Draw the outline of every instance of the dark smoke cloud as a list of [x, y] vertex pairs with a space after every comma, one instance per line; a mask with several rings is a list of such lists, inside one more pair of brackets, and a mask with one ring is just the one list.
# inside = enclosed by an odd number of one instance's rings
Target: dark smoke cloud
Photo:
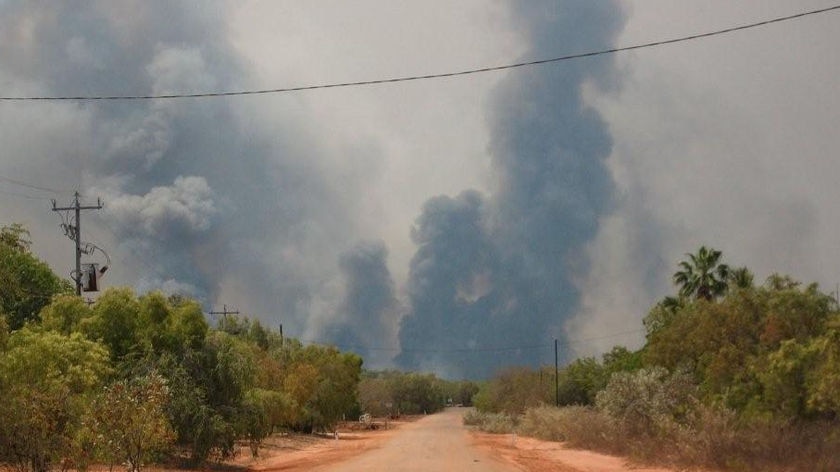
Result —
[[384, 243], [380, 241], [359, 242], [340, 256], [339, 264], [344, 283], [344, 296], [341, 304], [324, 332], [325, 338], [341, 347], [355, 351], [364, 358], [366, 366], [372, 368], [382, 368], [390, 365], [391, 349], [395, 342], [395, 331], [399, 307], [395, 292], [395, 286], [386, 264], [388, 251]]
[[[503, 365], [548, 363], [553, 357], [550, 350], [529, 347], [550, 344], [553, 337], [562, 336], [562, 324], [574, 314], [580, 300], [573, 279], [588, 270], [581, 250], [597, 233], [599, 218], [610, 210], [614, 184], [604, 162], [611, 152], [612, 140], [602, 117], [582, 101], [582, 86], [587, 80], [610, 86], [614, 72], [611, 58], [601, 58], [528, 69], [511, 74], [498, 88], [490, 112], [492, 139], [490, 149], [500, 184], [488, 198], [468, 191], [455, 198], [438, 197], [426, 203], [412, 233], [418, 249], [411, 263], [408, 287], [410, 310], [399, 328], [402, 350], [397, 363], [408, 368], [434, 369], [451, 376], [486, 377]], [[514, 3], [515, 13], [522, 30], [528, 32], [531, 49], [524, 57], [539, 58], [612, 46], [624, 22], [624, 14], [616, 2], [546, 1]]]
[[[296, 335], [306, 330], [312, 302], [330, 279], [325, 267], [334, 267], [336, 255], [347, 246], [346, 238], [354, 234], [354, 221], [348, 217], [348, 203], [337, 196], [318, 161], [323, 156], [317, 140], [303, 131], [308, 116], [299, 104], [286, 102], [290, 117], [274, 121], [274, 129], [259, 120], [263, 101], [190, 100], [63, 103], [52, 106], [76, 113], [85, 125], [72, 138], [36, 135], [22, 138], [32, 141], [63, 139], [59, 145], [81, 149], [61, 164], [79, 171], [78, 180], [63, 187], [79, 186], [87, 198], [103, 197], [106, 209], [91, 217], [88, 229], [104, 228], [113, 233], [115, 247], [106, 248], [129, 262], [109, 273], [112, 282], [129, 283], [141, 289], [161, 288], [197, 296], [208, 306], [229, 300], [216, 300], [226, 283], [234, 284], [241, 299], [250, 301], [251, 316], [282, 322]], [[248, 70], [228, 39], [226, 3], [210, 1], [200, 3], [157, 1], [111, 2], [47, 2], [5, 1], [0, 19], [0, 76], [11, 91], [43, 95], [155, 94], [237, 89], [247, 85]], [[10, 158], [25, 162], [29, 156], [17, 155]], [[36, 167], [30, 180], [38, 182]]]

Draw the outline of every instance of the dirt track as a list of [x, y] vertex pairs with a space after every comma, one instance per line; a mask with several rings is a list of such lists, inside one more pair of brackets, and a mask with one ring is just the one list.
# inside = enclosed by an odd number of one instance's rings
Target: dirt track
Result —
[[263, 472], [286, 471], [363, 471], [368, 472], [389, 471], [470, 471], [511, 472], [521, 470], [494, 459], [485, 451], [472, 447], [470, 434], [462, 425], [463, 410], [451, 409], [443, 413], [427, 416], [413, 422], [397, 423], [396, 428], [385, 431], [359, 432], [342, 432], [338, 441], [328, 439], [305, 445], [296, 450], [286, 452], [276, 451], [271, 457], [251, 466], [251, 470]]
[[341, 433], [339, 441], [324, 439], [266, 452], [266, 458], [250, 465], [251, 470], [263, 472], [286, 471], [363, 471], [367, 472], [388, 471], [471, 471], [508, 472], [518, 471], [539, 472], [548, 471], [571, 472], [668, 472], [667, 469], [630, 466], [624, 459], [585, 451], [567, 449], [562, 444], [506, 435], [493, 435], [468, 431], [462, 424], [464, 409], [455, 408], [423, 418], [418, 421], [398, 424], [396, 429], [385, 431]]

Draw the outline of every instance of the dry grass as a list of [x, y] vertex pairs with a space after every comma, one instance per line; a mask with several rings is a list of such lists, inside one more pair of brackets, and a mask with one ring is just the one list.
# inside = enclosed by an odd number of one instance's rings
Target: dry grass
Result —
[[590, 408], [576, 406], [561, 408], [543, 406], [541, 407], [528, 409], [522, 418], [518, 430], [520, 434], [546, 440], [564, 441], [574, 446], [588, 449], [609, 450], [613, 452], [619, 452], [615, 446], [619, 435], [616, 426], [602, 414]]
[[766, 421], [738, 421], [733, 414], [700, 407], [687, 423], [680, 424], [664, 419], [647, 431], [624, 425], [591, 408], [579, 407], [556, 408], [544, 406], [527, 410], [516, 429], [520, 434], [548, 440], [565, 441], [576, 447], [629, 456], [639, 462], [680, 467], [698, 467], [729, 471], [840, 471], [840, 425], [836, 422], [817, 422], [790, 424]]
[[474, 409], [467, 412], [464, 416], [463, 420], [465, 425], [474, 426], [481, 431], [496, 434], [504, 434], [516, 431], [517, 425], [517, 418], [503, 413], [494, 413], [482, 412]]

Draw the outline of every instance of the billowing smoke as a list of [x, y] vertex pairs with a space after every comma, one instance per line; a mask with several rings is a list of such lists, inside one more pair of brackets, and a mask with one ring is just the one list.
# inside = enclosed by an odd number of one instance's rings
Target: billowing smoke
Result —
[[[513, 73], [498, 87], [489, 113], [492, 132], [490, 151], [499, 183], [489, 198], [471, 190], [453, 198], [439, 196], [428, 201], [411, 234], [418, 249], [411, 263], [408, 285], [409, 310], [400, 327], [401, 352], [396, 361], [404, 367], [440, 370], [450, 376], [485, 377], [501, 366], [515, 364], [539, 365], [554, 360], [550, 345], [554, 337], [562, 337], [562, 325], [576, 312], [580, 299], [574, 282], [588, 271], [582, 251], [598, 230], [599, 218], [610, 210], [613, 182], [604, 162], [611, 152], [612, 139], [600, 115], [582, 100], [582, 87], [589, 82], [609, 86], [615, 72], [610, 58], [560, 63]], [[515, 13], [532, 46], [524, 57], [537, 58], [610, 47], [624, 22], [624, 14], [615, 2], [546, 1], [515, 3]]]
[[359, 243], [340, 256], [339, 265], [344, 281], [344, 295], [343, 300], [324, 332], [324, 336], [341, 347], [352, 350], [363, 356], [367, 368], [382, 368], [390, 365], [390, 359], [393, 355], [392, 348], [396, 342], [395, 335], [399, 306], [395, 293], [395, 286], [386, 264], [387, 250], [383, 242], [379, 241]]
[[[588, 273], [583, 249], [598, 231], [599, 220], [610, 211], [614, 185], [604, 164], [612, 145], [605, 123], [582, 99], [582, 88], [590, 84], [608, 87], [615, 76], [611, 57], [599, 57], [510, 71], [488, 101], [489, 150], [493, 179], [484, 193], [471, 190], [428, 199], [410, 234], [416, 248], [405, 287], [388, 273], [388, 245], [368, 240], [386, 239], [397, 260], [408, 261], [404, 250], [394, 250], [392, 228], [371, 228], [382, 210], [367, 201], [388, 198], [378, 181], [394, 177], [382, 154], [411, 160], [400, 137], [387, 147], [364, 132], [333, 135], [317, 120], [309, 102], [295, 95], [199, 99], [4, 104], [0, 111], [4, 148], [3, 162], [10, 175], [59, 190], [64, 201], [78, 188], [86, 201], [102, 197], [106, 208], [85, 215], [84, 237], [98, 236], [116, 260], [107, 283], [187, 293], [200, 298], [207, 307], [224, 303], [301, 338], [333, 341], [367, 354], [368, 365], [385, 365], [397, 343], [402, 349], [396, 360], [402, 367], [432, 369], [449, 376], [486, 376], [501, 365], [546, 363], [552, 360], [551, 343], [580, 304], [576, 283]], [[228, 30], [232, 2], [208, 1], [199, 5], [160, 1], [96, 2], [29, 2], [3, 1], [0, 19], [0, 80], [7, 95], [131, 95], [259, 88]], [[552, 1], [510, 2], [514, 29], [529, 46], [524, 58], [542, 58], [612, 46], [625, 18], [616, 2]], [[44, 221], [57, 222], [44, 202], [34, 202]], [[408, 110], [413, 104], [387, 102], [381, 107]], [[286, 77], [271, 77], [281, 83], [294, 83], [294, 70]], [[431, 139], [432, 131], [407, 135], [415, 139]], [[462, 173], [486, 175], [469, 164]], [[430, 92], [445, 82], [427, 82]]]
[[[18, 136], [8, 136], [6, 142], [51, 143], [65, 151], [51, 163], [39, 162], [29, 170], [19, 166], [14, 173], [26, 181], [45, 182], [43, 171], [54, 165], [64, 169], [58, 188], [80, 188], [84, 199], [104, 198], [104, 210], [88, 213], [82, 236], [107, 235], [107, 251], [120, 255], [109, 275], [109, 283], [131, 284], [140, 289], [163, 289], [198, 296], [208, 308], [222, 302], [233, 305], [248, 300], [249, 314], [267, 321], [282, 321], [296, 335], [306, 331], [312, 303], [328, 286], [338, 254], [352, 243], [355, 222], [347, 216], [348, 201], [337, 196], [329, 168], [322, 161], [323, 150], [316, 139], [303, 131], [311, 118], [298, 102], [283, 101], [286, 119], [267, 123], [261, 101], [215, 99], [34, 103], [5, 107], [0, 113], [12, 114], [38, 107], [38, 124]], [[11, 2], [4, 2], [0, 23], [2, 78], [7, 94], [34, 95], [108, 95], [159, 94], [245, 88], [250, 72], [232, 46], [227, 33], [227, 3], [211, 1], [199, 5], [158, 1], [102, 2]], [[54, 116], [73, 123], [73, 133], [44, 133]], [[32, 150], [23, 146], [9, 158], [15, 162], [38, 161]], [[226, 287], [240, 298], [219, 300]]]

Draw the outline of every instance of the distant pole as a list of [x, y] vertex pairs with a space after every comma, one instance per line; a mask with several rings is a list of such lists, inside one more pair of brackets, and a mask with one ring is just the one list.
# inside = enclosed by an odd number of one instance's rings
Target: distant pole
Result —
[[221, 311], [210, 311], [209, 314], [214, 315], [223, 315], [223, 319], [225, 320], [227, 319], [227, 315], [232, 314], [239, 314], [239, 311], [228, 311], [227, 306], [223, 304], [223, 310]]
[[560, 402], [559, 393], [559, 366], [558, 345], [558, 341], [555, 337], [554, 343], [555, 365], [555, 403], [558, 408], [559, 406], [559, 400]]
[[283, 325], [282, 323], [281, 323], [279, 323], [279, 328], [280, 342], [281, 348], [284, 344]]
[[77, 296], [81, 296], [83, 283], [81, 271], [81, 256], [82, 252], [81, 243], [81, 225], [80, 220], [81, 214], [81, 210], [97, 210], [102, 208], [102, 202], [97, 198], [97, 204], [90, 206], [81, 206], [79, 198], [80, 194], [75, 191], [73, 206], [60, 208], [56, 207], [56, 201], [52, 199], [53, 211], [65, 211], [74, 210], [75, 214], [75, 220], [73, 225], [69, 225], [69, 228], [65, 227], [66, 232], [68, 229], [68, 235], [75, 243], [76, 250], [75, 259], [75, 271], [73, 279], [75, 283]]

